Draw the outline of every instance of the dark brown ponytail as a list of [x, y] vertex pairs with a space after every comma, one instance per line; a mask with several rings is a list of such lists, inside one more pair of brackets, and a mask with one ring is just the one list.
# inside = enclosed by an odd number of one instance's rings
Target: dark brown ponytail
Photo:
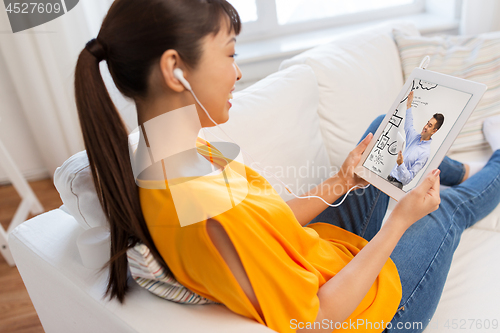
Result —
[[175, 48], [187, 67], [195, 68], [201, 57], [201, 39], [210, 33], [215, 34], [219, 31], [222, 18], [229, 18], [229, 29], [239, 34], [242, 26], [237, 12], [226, 0], [116, 0], [109, 9], [96, 40], [89, 42], [79, 55], [75, 72], [75, 95], [80, 123], [96, 190], [103, 210], [108, 219], [111, 235], [111, 258], [104, 268], [109, 267], [110, 271], [106, 293], [111, 299], [115, 297], [123, 304], [127, 289], [127, 249], [140, 242], [149, 247], [154, 256], [164, 267], [168, 268], [153, 242], [146, 225], [141, 209], [138, 190], [133, 174], [128, 151], [128, 134], [124, 123], [110, 97], [100, 73], [99, 64], [100, 60], [106, 60], [110, 72], [115, 84], [122, 94], [133, 99], [146, 98], [148, 90], [148, 78], [152, 68], [166, 50]]

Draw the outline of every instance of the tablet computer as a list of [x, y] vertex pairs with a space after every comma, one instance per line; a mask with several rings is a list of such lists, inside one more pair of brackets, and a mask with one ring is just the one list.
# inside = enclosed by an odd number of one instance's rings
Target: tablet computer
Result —
[[359, 163], [355, 169], [355, 173], [397, 201], [409, 191], [417, 186], [429, 172], [438, 167], [448, 150], [487, 89], [487, 85], [422, 69], [417, 67], [411, 74], [363, 154]]

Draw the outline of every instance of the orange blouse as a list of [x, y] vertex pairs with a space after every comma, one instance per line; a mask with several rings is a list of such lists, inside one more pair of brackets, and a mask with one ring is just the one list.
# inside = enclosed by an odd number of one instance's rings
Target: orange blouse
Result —
[[[196, 223], [181, 226], [170, 190], [176, 180], [165, 181], [167, 189], [150, 189], [140, 186], [139, 191], [142, 210], [149, 230], [157, 248], [178, 281], [188, 288], [206, 298], [222, 303], [234, 312], [255, 320], [278, 332], [293, 332], [316, 319], [319, 307], [318, 291], [321, 286], [343, 268], [367, 243], [365, 239], [338, 227], [325, 223], [315, 223], [303, 228], [289, 207], [264, 177], [251, 168], [241, 164], [247, 175], [242, 175], [226, 166], [225, 171], [229, 183], [247, 182], [248, 192], [242, 201], [225, 211], [212, 217], [222, 225], [232, 242], [240, 258], [262, 310], [264, 318], [260, 316], [241, 288], [207, 234], [206, 219]], [[376, 280], [362, 301], [346, 322], [357, 322], [361, 319], [372, 324], [373, 330], [362, 328], [363, 332], [380, 332], [384, 329], [378, 323], [388, 323], [396, 313], [402, 294], [401, 285], [397, 269], [392, 260], [388, 259]], [[204, 177], [191, 177], [187, 183], [194, 192], [209, 194], [212, 198], [227, 197], [227, 184], [220, 175], [208, 175]], [[205, 140], [198, 138], [197, 146], [199, 154], [218, 163], [224, 156]], [[196, 206], [196, 195], [188, 196], [192, 207]], [[350, 328], [345, 324], [346, 332]]]

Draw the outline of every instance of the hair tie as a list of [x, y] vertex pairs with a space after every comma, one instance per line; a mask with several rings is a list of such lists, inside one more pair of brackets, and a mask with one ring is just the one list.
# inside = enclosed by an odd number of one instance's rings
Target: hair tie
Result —
[[104, 59], [106, 58], [106, 53], [102, 45], [97, 39], [93, 38], [87, 43], [85, 47], [99, 62]]

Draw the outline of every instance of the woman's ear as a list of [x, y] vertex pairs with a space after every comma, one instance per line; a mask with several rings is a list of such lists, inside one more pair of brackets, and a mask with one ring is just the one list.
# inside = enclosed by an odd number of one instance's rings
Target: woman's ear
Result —
[[171, 89], [176, 92], [181, 92], [185, 90], [184, 85], [175, 77], [173, 72], [175, 68], [179, 67], [184, 70], [180, 65], [181, 63], [180, 57], [176, 50], [170, 49], [163, 53], [160, 59], [160, 69], [163, 82]]

